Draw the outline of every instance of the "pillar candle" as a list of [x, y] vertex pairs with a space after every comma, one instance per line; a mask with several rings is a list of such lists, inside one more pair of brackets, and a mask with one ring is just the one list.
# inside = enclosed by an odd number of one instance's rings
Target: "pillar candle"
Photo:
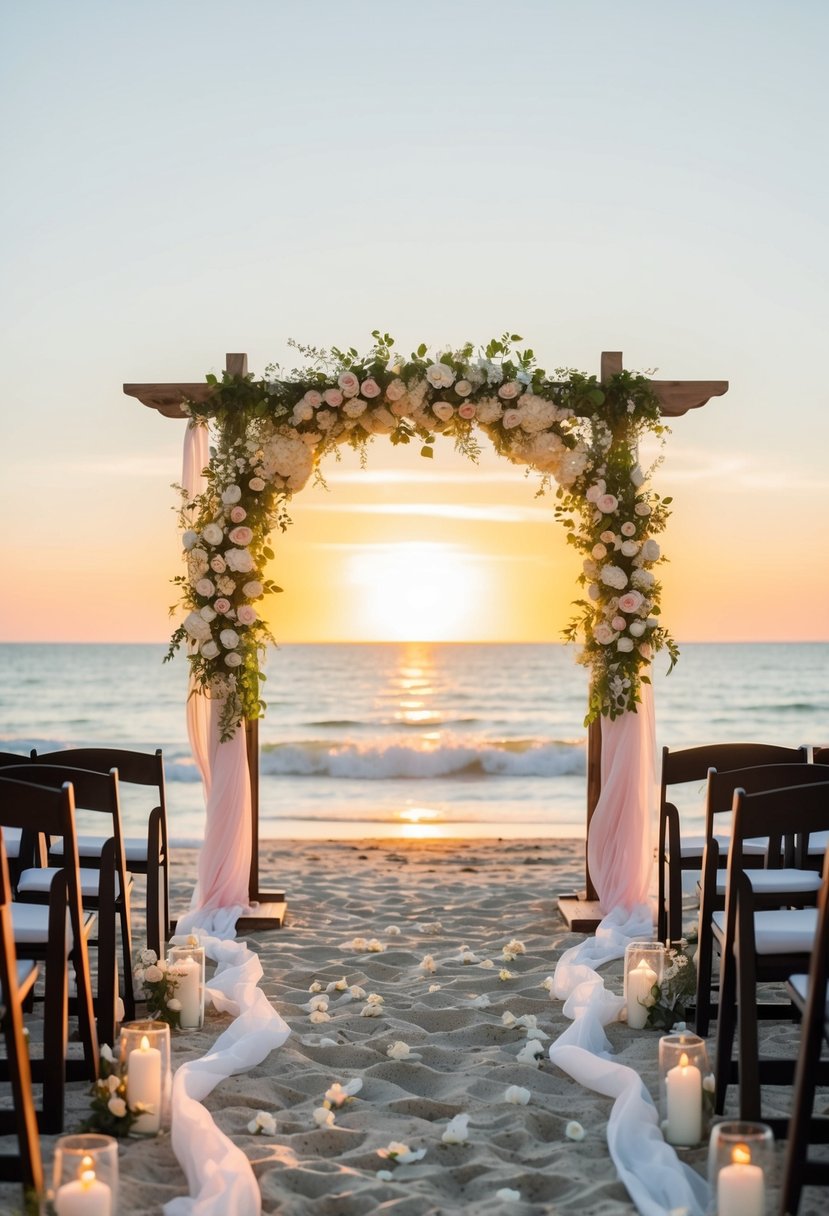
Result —
[[195, 959], [187, 958], [176, 961], [176, 987], [175, 996], [181, 1002], [180, 1024], [183, 1029], [199, 1028], [202, 1023], [201, 967]]
[[130, 1052], [127, 1061], [127, 1105], [132, 1107], [140, 1103], [150, 1107], [150, 1111], [139, 1116], [133, 1124], [133, 1130], [140, 1134], [155, 1134], [160, 1130], [161, 1118], [161, 1103], [162, 1071], [161, 1053], [158, 1049], [150, 1047], [147, 1036], [142, 1036], [140, 1047]]
[[112, 1193], [110, 1187], [95, 1177], [93, 1158], [83, 1157], [78, 1179], [60, 1187], [55, 1196], [55, 1211], [58, 1216], [112, 1216]]
[[765, 1208], [765, 1182], [762, 1167], [751, 1164], [751, 1152], [746, 1145], [737, 1144], [732, 1151], [732, 1163], [719, 1171], [717, 1182], [717, 1207], [719, 1216], [764, 1216]]
[[648, 1014], [648, 1009], [642, 1002], [651, 995], [651, 991], [658, 978], [656, 972], [648, 965], [646, 960], [642, 959], [637, 966], [629, 971], [627, 975], [627, 1021], [629, 1026], [635, 1029], [643, 1029], [646, 1025]]
[[702, 1079], [700, 1070], [689, 1062], [687, 1055], [683, 1053], [677, 1066], [668, 1071], [666, 1078], [667, 1112], [667, 1122], [666, 1137], [669, 1143], [679, 1145], [693, 1145], [700, 1142], [702, 1135]]

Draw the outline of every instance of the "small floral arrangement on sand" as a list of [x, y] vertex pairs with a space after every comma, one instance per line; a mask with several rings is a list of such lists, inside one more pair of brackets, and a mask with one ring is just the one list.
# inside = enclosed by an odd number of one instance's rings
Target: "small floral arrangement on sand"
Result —
[[110, 1047], [104, 1043], [100, 1048], [99, 1076], [91, 1088], [91, 1114], [81, 1127], [85, 1131], [93, 1131], [119, 1138], [128, 1136], [134, 1123], [141, 1115], [149, 1112], [152, 1108], [140, 1103], [130, 1107], [127, 1103], [127, 1070], [116, 1060]]
[[178, 1029], [180, 1025], [181, 1004], [175, 995], [180, 971], [156, 955], [155, 950], [143, 949], [139, 956], [139, 965], [133, 970], [137, 986], [142, 989], [147, 1005], [148, 1014], [157, 1020], [168, 1023], [172, 1029]]
[[670, 947], [666, 953], [666, 962], [661, 983], [654, 984], [649, 995], [644, 1002], [648, 1009], [646, 1028], [670, 1031], [677, 1023], [685, 1020], [687, 1006], [694, 1003], [696, 990], [696, 969], [688, 949], [688, 942], [683, 940], [678, 948]]

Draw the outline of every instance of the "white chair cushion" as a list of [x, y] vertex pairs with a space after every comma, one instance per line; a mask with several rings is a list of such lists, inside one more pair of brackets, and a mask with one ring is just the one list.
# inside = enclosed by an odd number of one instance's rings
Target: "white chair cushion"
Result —
[[[48, 905], [13, 902], [11, 908], [13, 933], [16, 947], [33, 946], [47, 947], [49, 938], [49, 909]], [[66, 924], [66, 950], [68, 955], [71, 949], [73, 941], [71, 923], [67, 915]]]
[[[703, 835], [697, 836], [682, 836], [680, 840], [680, 850], [681, 858], [689, 860], [697, 857], [701, 861], [705, 848], [707, 838]], [[715, 838], [718, 842], [722, 851], [725, 852], [728, 846], [728, 837], [724, 836], [716, 836]]]
[[[781, 868], [767, 870], [767, 869], [745, 870], [746, 876], [749, 880], [753, 891], [759, 895], [770, 895], [779, 892], [810, 893], [818, 891], [821, 885], [821, 876], [818, 872], [791, 868]], [[718, 871], [716, 889], [718, 895], [724, 895], [726, 890], [727, 876], [726, 871]]]
[[[809, 975], [796, 975], [789, 978], [789, 982], [792, 988], [797, 992], [804, 1004], [808, 998], [809, 982]], [[827, 984], [825, 1018], [829, 1021], [829, 984]]]
[[[757, 953], [761, 955], [796, 954], [808, 954], [812, 950], [817, 923], [817, 908], [803, 909], [787, 909], [755, 912], [754, 917], [755, 938]], [[721, 938], [724, 932], [725, 912], [715, 912], [712, 921]]]
[[[99, 857], [108, 837], [104, 836], [82, 836], [77, 839], [79, 856], [81, 860], [95, 857]], [[123, 845], [126, 862], [146, 862], [147, 856], [147, 839], [135, 838], [123, 838]], [[63, 850], [63, 839], [57, 841], [50, 848], [50, 855], [55, 856], [62, 856]]]
[[823, 856], [829, 846], [829, 831], [823, 831], [810, 834], [808, 852], [810, 856]]
[[10, 827], [4, 827], [2, 830], [5, 849], [7, 857], [13, 859], [19, 857], [19, 852], [22, 833], [21, 829]]
[[[21, 873], [17, 886], [18, 892], [29, 894], [47, 894], [50, 888], [51, 882], [54, 875], [60, 872], [59, 868], [51, 867], [27, 869]], [[96, 869], [80, 868], [79, 874], [82, 896], [98, 898], [101, 871]], [[120, 891], [119, 875], [114, 874], [114, 890], [117, 899]]]

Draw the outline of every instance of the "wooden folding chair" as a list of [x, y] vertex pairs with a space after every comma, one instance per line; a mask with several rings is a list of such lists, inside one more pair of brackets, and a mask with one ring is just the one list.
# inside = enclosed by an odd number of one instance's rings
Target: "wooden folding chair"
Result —
[[[32, 1076], [43, 1085], [42, 1109], [38, 1117], [42, 1132], [62, 1131], [66, 1079], [97, 1079], [100, 1064], [87, 945], [87, 938], [95, 921], [94, 913], [83, 913], [74, 820], [74, 797], [71, 783], [52, 789], [21, 782], [0, 774], [0, 827], [21, 828], [23, 846], [33, 848], [32, 838], [40, 834], [62, 837], [64, 864], [52, 877], [49, 906], [14, 902], [11, 907], [16, 957], [44, 961], [45, 968], [43, 1060], [31, 1060]], [[68, 1059], [68, 959], [73, 963], [77, 995], [73, 1000], [84, 1057], [79, 1060]]]
[[13, 1110], [0, 1112], [0, 1131], [4, 1134], [12, 1130], [17, 1134], [18, 1155], [6, 1154], [0, 1156], [0, 1178], [4, 1181], [18, 1180], [22, 1183], [25, 1201], [26, 1191], [42, 1192], [43, 1174], [36, 1114], [32, 1094], [32, 1085], [28, 1046], [24, 1036], [23, 1007], [34, 986], [38, 971], [37, 963], [17, 961], [11, 917], [11, 887], [2, 831], [0, 829], [0, 1020], [6, 1048], [6, 1067], [12, 1090]]
[[[735, 790], [731, 845], [729, 849], [725, 909], [712, 915], [714, 939], [720, 950], [720, 994], [717, 1026], [715, 1110], [722, 1114], [729, 1084], [736, 1079], [739, 1083], [739, 1107], [741, 1120], [761, 1119], [761, 1085], [789, 1085], [794, 1075], [794, 1061], [760, 1058], [756, 994], [757, 982], [785, 982], [792, 974], [808, 971], [816, 934], [817, 916], [816, 907], [781, 906], [773, 910], [759, 908], [750, 870], [746, 868], [743, 847], [747, 839], [768, 836], [767, 868], [783, 868], [786, 832], [797, 837], [795, 866], [807, 847], [810, 833], [829, 830], [829, 781], [822, 783], [749, 794], [740, 789]], [[802, 903], [802, 892], [776, 893], [781, 905]], [[785, 1134], [787, 1121], [772, 1117], [764, 1119], [777, 1134]], [[733, 1058], [735, 1033], [738, 1038], [739, 1065]], [[790, 1006], [779, 1006], [780, 1014], [785, 1017]]]
[[668, 799], [669, 787], [695, 782], [705, 784], [710, 767], [722, 771], [761, 765], [806, 762], [808, 749], [754, 743], [725, 743], [700, 746], [676, 751], [663, 747], [662, 757], [657, 856], [658, 872], [657, 937], [665, 943], [678, 942], [682, 937], [682, 873], [701, 869], [705, 843], [705, 836], [682, 836], [680, 829], [680, 816], [676, 805]]
[[[167, 826], [165, 784], [162, 752], [159, 748], [153, 754], [122, 749], [98, 748], [74, 748], [48, 753], [32, 753], [32, 759], [37, 763], [64, 765], [107, 773], [117, 768], [122, 798], [132, 785], [151, 791], [154, 804], [148, 813], [146, 837], [124, 837], [124, 849], [127, 872], [146, 876], [146, 925], [148, 946], [160, 956], [170, 928], [169, 897], [169, 873], [170, 857]], [[96, 866], [104, 840], [100, 837], [80, 835], [78, 839], [79, 856], [84, 866]], [[57, 857], [56, 851], [52, 850], [49, 857]]]
[[829, 1138], [826, 1115], [820, 1118], [813, 1114], [823, 1039], [829, 1043], [829, 861], [824, 861], [824, 879], [818, 907], [817, 925], [809, 975], [793, 975], [788, 982], [788, 991], [794, 1005], [802, 1015], [801, 1039], [795, 1074], [793, 1099], [783, 1171], [780, 1206], [781, 1216], [795, 1216], [798, 1210], [803, 1187], [811, 1185], [829, 1186], [829, 1161], [818, 1162], [809, 1157], [809, 1143], [825, 1143]]
[[[704, 1038], [708, 1034], [711, 1016], [717, 1010], [711, 999], [713, 945], [713, 914], [724, 909], [727, 877], [724, 865], [728, 853], [721, 842], [729, 838], [735, 788], [741, 788], [751, 794], [765, 791], [814, 783], [822, 780], [821, 771], [808, 763], [763, 765], [720, 772], [713, 768], [709, 770], [706, 794], [706, 841], [701, 879], [699, 883], [700, 905], [697, 957], [696, 1033]], [[790, 899], [792, 891], [798, 891], [802, 905], [814, 905], [820, 886], [820, 875], [810, 868], [796, 868], [790, 864], [784, 867], [765, 868], [767, 840], [743, 841], [744, 863], [753, 889], [756, 907], [781, 907], [778, 894]], [[717, 825], [727, 816], [729, 823], [729, 832], [717, 835]], [[789, 836], [788, 855], [783, 860], [793, 862], [794, 838]]]
[[[57, 789], [67, 781], [73, 784], [76, 813], [106, 817], [105, 829], [98, 867], [81, 867], [79, 872], [83, 906], [97, 913], [98, 937], [89, 943], [97, 945], [98, 963], [96, 1010], [99, 1042], [113, 1043], [115, 1034], [118, 975], [116, 960], [116, 924], [120, 924], [123, 972], [122, 988], [126, 1020], [133, 1020], [135, 1016], [130, 909], [132, 879], [126, 869], [122, 832], [117, 769], [105, 774], [62, 765], [29, 764], [4, 769], [5, 776]], [[16, 897], [19, 902], [46, 902], [52, 877], [60, 866], [39, 864], [21, 871], [17, 881]], [[52, 861], [62, 862], [62, 849], [59, 843], [52, 852]]]
[[[19, 870], [19, 854], [21, 834], [19, 830], [8, 828], [5, 834], [6, 855], [11, 879], [14, 888]], [[0, 772], [7, 767], [30, 763], [30, 757], [26, 755], [18, 755], [10, 752], [0, 751]]]

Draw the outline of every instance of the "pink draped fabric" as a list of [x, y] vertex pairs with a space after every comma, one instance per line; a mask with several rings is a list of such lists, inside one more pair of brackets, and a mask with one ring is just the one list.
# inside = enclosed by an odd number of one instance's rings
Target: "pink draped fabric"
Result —
[[620, 907], [629, 911], [647, 900], [653, 866], [652, 825], [656, 801], [655, 744], [655, 723], [652, 685], [642, 685], [642, 700], [636, 713], [628, 712], [613, 720], [602, 719], [601, 793], [590, 824], [588, 843], [588, 866], [604, 913]]
[[[199, 855], [198, 878], [189, 913], [179, 921], [179, 932], [187, 932], [195, 926], [201, 926], [219, 936], [232, 936], [234, 922], [240, 911], [249, 905], [248, 886], [251, 856], [251, 791], [244, 730], [240, 728], [229, 742], [221, 743], [219, 736], [221, 702], [208, 697], [191, 684], [187, 707], [187, 726], [193, 755], [202, 777], [206, 803], [205, 841]], [[182, 486], [190, 497], [204, 489], [203, 470], [209, 460], [207, 427], [190, 423], [185, 434]], [[227, 910], [228, 915], [216, 916], [217, 910]]]

